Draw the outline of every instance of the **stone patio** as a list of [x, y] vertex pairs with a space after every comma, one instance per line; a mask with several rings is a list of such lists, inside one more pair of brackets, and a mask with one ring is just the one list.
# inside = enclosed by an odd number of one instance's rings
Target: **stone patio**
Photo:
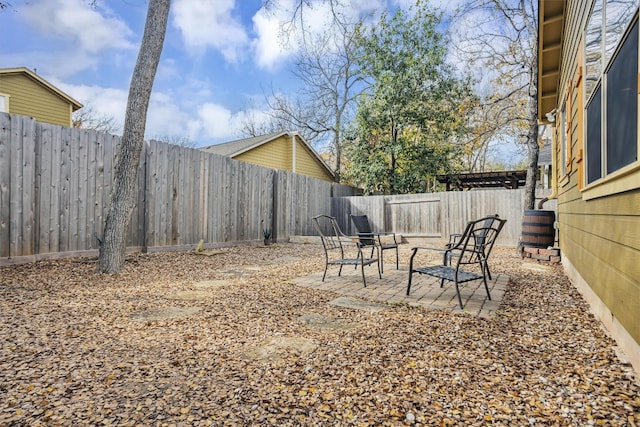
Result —
[[502, 274], [495, 274], [488, 283], [492, 299], [488, 300], [483, 284], [481, 280], [467, 282], [460, 285], [461, 296], [463, 301], [464, 309], [460, 309], [453, 282], [445, 282], [444, 287], [440, 289], [440, 279], [424, 275], [414, 275], [410, 296], [406, 295], [408, 276], [408, 266], [401, 265], [397, 271], [392, 267], [386, 268], [381, 280], [377, 274], [375, 266], [365, 267], [367, 286], [363, 286], [360, 268], [356, 269], [349, 266], [343, 267], [341, 276], [338, 276], [338, 267], [330, 265], [324, 283], [322, 280], [323, 272], [316, 273], [294, 279], [293, 283], [299, 286], [334, 292], [339, 295], [357, 298], [364, 300], [390, 304], [407, 304], [431, 310], [444, 310], [455, 313], [464, 313], [478, 317], [491, 317], [499, 307], [509, 282], [509, 276]]

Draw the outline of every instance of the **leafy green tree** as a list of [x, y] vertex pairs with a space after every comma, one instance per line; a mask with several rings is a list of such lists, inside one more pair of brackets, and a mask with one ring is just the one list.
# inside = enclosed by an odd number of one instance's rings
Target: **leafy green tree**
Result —
[[457, 77], [446, 61], [448, 41], [438, 28], [441, 23], [441, 15], [428, 8], [426, 3], [419, 1], [409, 10], [398, 9], [391, 17], [384, 13], [376, 25], [360, 29], [358, 62], [364, 75], [370, 80], [370, 88], [360, 99], [352, 139], [347, 150], [350, 157], [350, 182], [363, 186], [365, 190], [392, 194], [427, 191], [436, 174], [447, 172], [455, 166], [456, 137], [465, 131], [465, 119], [468, 108], [473, 99], [468, 80]]

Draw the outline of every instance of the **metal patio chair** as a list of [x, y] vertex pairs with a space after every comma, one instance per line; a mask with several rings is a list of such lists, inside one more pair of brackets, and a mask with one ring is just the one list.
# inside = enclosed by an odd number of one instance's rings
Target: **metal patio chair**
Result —
[[[395, 233], [391, 232], [386, 232], [380, 233], [374, 232], [366, 215], [350, 215], [352, 221], [356, 229], [362, 247], [371, 247], [371, 257], [374, 251], [374, 247], [377, 246], [380, 251], [380, 269], [383, 274], [384, 270], [384, 261], [383, 259], [385, 250], [395, 250], [396, 258], [396, 269], [399, 269], [398, 245]], [[383, 241], [382, 236], [390, 236], [394, 241]]]
[[[484, 223], [485, 229], [480, 232], [480, 234], [475, 238], [481, 242], [484, 238], [484, 233], [489, 229], [495, 218], [499, 218], [499, 214], [496, 214], [491, 216], [487, 216]], [[449, 235], [449, 241], [446, 246], [447, 249], [452, 247], [456, 245], [459, 240], [461, 239], [462, 235], [461, 233], [454, 233]], [[489, 269], [488, 258], [491, 248], [488, 248], [489, 254], [488, 252], [484, 258], [484, 262], [486, 270], [487, 277], [489, 280], [493, 280]], [[450, 266], [450, 258], [448, 262]]]
[[[410, 258], [408, 286], [406, 294], [409, 295], [411, 289], [413, 274], [418, 273], [440, 278], [440, 287], [443, 287], [445, 280], [454, 282], [460, 308], [464, 309], [461, 296], [459, 285], [466, 282], [482, 279], [488, 299], [492, 300], [487, 283], [488, 269], [486, 261], [489, 256], [497, 238], [506, 221], [494, 216], [489, 216], [468, 223], [464, 231], [457, 242], [451, 243], [447, 249], [420, 247], [415, 247]], [[420, 250], [432, 250], [443, 252], [442, 265], [419, 267], [414, 266], [414, 259]], [[467, 266], [477, 265], [476, 271], [466, 270]]]
[[[361, 267], [363, 284], [366, 288], [366, 280], [364, 272], [364, 266], [373, 264], [377, 264], [378, 274], [381, 279], [381, 273], [379, 260], [379, 256], [374, 257], [372, 252], [371, 256], [365, 259], [360, 239], [347, 236], [341, 231], [335, 218], [327, 215], [319, 215], [312, 218], [313, 224], [320, 236], [322, 241], [325, 253], [325, 268], [322, 280], [324, 282], [329, 265], [339, 265], [339, 271], [338, 275], [340, 277], [343, 265], [352, 265]], [[351, 251], [358, 253], [353, 257], [349, 257], [347, 252], [350, 245], [354, 245]]]

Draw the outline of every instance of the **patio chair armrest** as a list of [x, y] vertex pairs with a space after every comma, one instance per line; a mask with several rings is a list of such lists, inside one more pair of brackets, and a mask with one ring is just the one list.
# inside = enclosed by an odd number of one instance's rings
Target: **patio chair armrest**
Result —
[[449, 241], [446, 245], [447, 248], [449, 248], [453, 247], [458, 244], [460, 239], [461, 239], [462, 235], [461, 233], [453, 233], [449, 235]]
[[445, 252], [449, 250], [450, 249], [446, 249], [434, 247], [419, 246], [417, 247], [412, 247], [412, 251], [415, 252], [416, 252], [419, 250], [428, 250], [440, 252]]

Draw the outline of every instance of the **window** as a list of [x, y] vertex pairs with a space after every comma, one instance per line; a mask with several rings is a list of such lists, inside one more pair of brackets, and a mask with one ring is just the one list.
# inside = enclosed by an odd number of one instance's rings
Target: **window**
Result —
[[606, 173], [609, 174], [637, 160], [637, 133], [638, 99], [638, 23], [637, 20], [613, 61], [607, 73], [607, 96], [606, 111], [607, 122], [606, 131]]
[[[634, 169], [639, 166], [638, 159], [638, 49], [639, 41], [637, 11], [640, 0], [595, 0], [594, 5], [585, 28], [585, 47], [584, 51], [586, 108], [585, 149], [586, 169], [584, 173], [588, 189], [611, 181], [625, 174], [629, 168]], [[634, 188], [627, 179], [626, 187], [617, 185], [613, 192]], [[601, 191], [593, 197], [608, 194], [607, 191]]]
[[9, 111], [9, 97], [8, 95], [0, 94], [0, 112], [3, 112], [8, 113]]
[[591, 183], [601, 178], [601, 94], [600, 87], [598, 87], [591, 101], [587, 107], [587, 142], [586, 146], [587, 156], [587, 183]]

